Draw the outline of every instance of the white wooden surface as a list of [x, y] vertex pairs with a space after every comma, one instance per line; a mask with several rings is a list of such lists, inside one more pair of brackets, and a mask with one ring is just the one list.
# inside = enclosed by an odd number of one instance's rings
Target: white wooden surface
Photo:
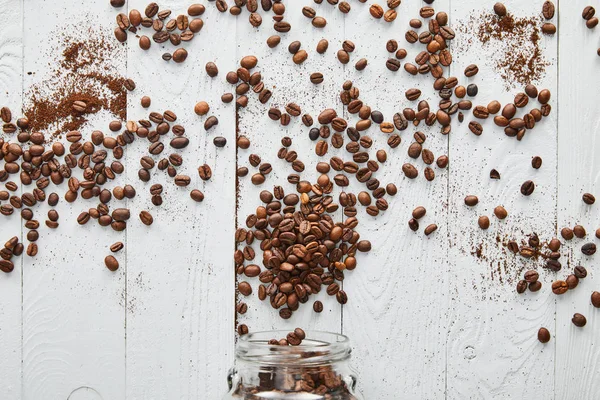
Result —
[[[573, 241], [560, 273], [541, 272], [545, 286], [540, 292], [517, 296], [513, 288], [523, 268], [533, 265], [507, 254], [495, 237], [521, 239], [535, 230], [543, 241], [557, 235], [562, 226], [583, 223], [592, 242], [599, 207], [582, 205], [582, 192], [598, 193], [597, 90], [599, 82], [598, 32], [586, 28], [580, 12], [588, 3], [582, 0], [558, 4], [556, 37], [543, 37], [544, 54], [552, 63], [538, 87], [552, 90], [552, 113], [519, 143], [487, 120], [483, 136], [475, 137], [467, 128], [471, 113], [446, 136], [422, 128], [428, 137], [424, 147], [451, 157], [448, 171], [436, 169], [435, 181], [407, 180], [400, 171], [415, 129], [404, 130], [400, 147], [389, 150], [382, 134], [372, 126], [373, 150], [384, 147], [390, 157], [377, 176], [383, 184], [394, 181], [400, 190], [385, 213], [373, 219], [359, 209], [359, 233], [374, 244], [372, 253], [359, 256], [359, 267], [346, 275], [347, 306], [341, 307], [321, 293], [326, 311], [316, 316], [308, 303], [288, 321], [282, 321], [267, 303], [236, 295], [232, 258], [234, 229], [242, 224], [259, 203], [258, 193], [279, 183], [289, 192], [290, 165], [276, 157], [281, 137], [288, 135], [307, 168], [302, 177], [315, 178], [314, 164], [319, 160], [298, 117], [286, 129], [269, 119], [254, 93], [249, 93], [250, 105], [238, 113], [238, 134], [249, 136], [252, 146], [235, 153], [236, 115], [234, 104], [221, 104], [220, 95], [235, 89], [223, 79], [243, 55], [256, 54], [265, 85], [274, 91], [270, 105], [282, 107], [293, 100], [314, 117], [332, 103], [341, 114], [339, 94], [343, 80], [353, 79], [364, 101], [389, 119], [408, 105], [403, 91], [418, 86], [432, 105], [436, 103], [430, 79], [387, 71], [385, 42], [393, 37], [409, 51], [408, 61], [420, 50], [404, 41], [404, 32], [424, 2], [404, 1], [393, 25], [371, 19], [367, 4], [352, 2], [352, 11], [346, 16], [330, 5], [306, 0], [287, 2], [286, 18], [293, 26], [277, 49], [269, 49], [264, 42], [273, 32], [269, 13], [259, 29], [249, 26], [246, 12], [237, 18], [217, 12], [212, 2], [205, 2], [204, 29], [187, 47], [190, 55], [183, 65], [162, 62], [160, 45], [142, 52], [132, 34], [112, 67], [136, 81], [137, 89], [129, 96], [128, 115], [137, 120], [146, 112], [138, 105], [141, 95], [151, 95], [153, 111], [173, 110], [187, 130], [191, 145], [181, 153], [185, 160], [183, 171], [206, 196], [204, 203], [192, 203], [187, 190], [175, 187], [159, 170], [154, 178], [165, 185], [164, 206], [154, 207], [148, 198], [149, 185], [136, 180], [139, 159], [148, 149], [141, 141], [128, 148], [125, 158], [127, 175], [115, 183], [133, 182], [139, 195], [126, 203], [134, 212], [126, 234], [94, 226], [77, 227], [74, 217], [88, 205], [59, 203], [60, 227], [52, 236], [42, 227], [39, 256], [18, 261], [13, 273], [0, 276], [0, 399], [218, 399], [226, 389], [226, 374], [233, 361], [236, 322], [247, 324], [251, 330], [300, 327], [344, 332], [354, 341], [354, 362], [365, 399], [514, 399], [523, 398], [592, 399], [600, 396], [598, 322], [588, 296], [598, 288], [592, 258], [580, 256], [581, 239]], [[116, 11], [104, 0], [85, 2], [85, 17], [80, 6], [66, 1], [0, 0], [0, 106], [9, 105], [17, 115], [23, 92], [52, 68], [53, 33], [90, 20], [99, 28], [112, 30]], [[510, 101], [520, 88], [507, 92], [486, 61], [486, 50], [475, 44], [468, 52], [456, 53], [449, 74], [480, 87], [473, 104]], [[263, 185], [256, 187], [241, 177], [236, 200], [236, 166], [247, 166], [250, 153], [258, 154], [275, 169]], [[447, 11], [453, 24], [480, 10], [491, 10], [494, 0], [438, 0], [433, 4], [437, 11]], [[580, 262], [590, 273], [575, 291], [556, 299], [549, 291], [554, 275], [564, 276]], [[120, 271], [111, 274], [102, 264], [111, 242], [124, 241]], [[209, 134], [203, 130], [204, 118], [193, 114], [193, 104], [205, 99], [220, 122]], [[539, 15], [543, 1], [506, 1], [506, 6], [518, 16]], [[329, 22], [323, 30], [313, 28], [301, 13], [302, 5], [310, 5]], [[294, 65], [286, 45], [299, 39], [310, 56], [302, 66]], [[349, 64], [343, 67], [334, 56], [345, 38], [357, 44]], [[406, 227], [413, 207], [424, 205], [428, 212], [416, 234]], [[2, 241], [21, 229], [17, 215], [2, 219]], [[526, 199], [518, 192], [521, 182], [533, 178], [537, 185], [534, 195]], [[185, 12], [189, 3], [172, 0], [159, 4], [177, 14]], [[156, 222], [150, 228], [141, 224], [136, 216], [142, 208], [151, 211]], [[195, 168], [207, 162], [214, 173], [209, 182], [200, 181]], [[549, 327], [553, 340], [544, 346], [535, 339], [539, 326]], [[588, 325], [582, 330], [569, 322], [574, 311], [588, 316]], [[467, 80], [461, 72], [471, 62], [479, 64], [480, 74]], [[219, 75], [211, 80], [203, 70], [207, 61], [217, 62]], [[476, 227], [477, 216], [489, 215], [492, 225], [485, 233]], [[316, 70], [326, 75], [324, 84], [313, 87], [307, 77]], [[318, 55], [313, 49], [323, 36], [331, 43], [326, 55]], [[463, 197], [475, 193], [481, 201], [475, 209], [464, 206]], [[235, 317], [235, 300], [248, 302], [249, 313]], [[510, 216], [499, 222], [491, 211], [502, 203]], [[441, 228], [427, 239], [421, 232], [425, 225], [435, 222]], [[228, 139], [227, 147], [216, 150], [211, 140], [218, 134]], [[366, 71], [355, 71], [354, 63], [363, 56], [370, 60]], [[98, 117], [89, 126], [107, 131], [108, 119]], [[541, 170], [533, 170], [529, 163], [535, 154], [544, 158]], [[123, 9], [144, 9], [147, 1], [131, 0]], [[502, 174], [500, 182], [488, 179], [492, 167]], [[472, 254], [482, 242], [479, 258]]]

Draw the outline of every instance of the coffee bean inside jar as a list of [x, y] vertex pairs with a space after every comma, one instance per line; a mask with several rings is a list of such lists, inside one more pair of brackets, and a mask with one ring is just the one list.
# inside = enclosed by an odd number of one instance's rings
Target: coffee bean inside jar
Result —
[[235, 366], [230, 371], [228, 378], [230, 390], [222, 400], [244, 399], [265, 400], [309, 399], [314, 400], [362, 400], [362, 396], [354, 391], [356, 380], [355, 374], [350, 365], [351, 348], [348, 338], [342, 335], [324, 332], [305, 332], [299, 328], [292, 332], [280, 331], [251, 333], [241, 336], [236, 347]]

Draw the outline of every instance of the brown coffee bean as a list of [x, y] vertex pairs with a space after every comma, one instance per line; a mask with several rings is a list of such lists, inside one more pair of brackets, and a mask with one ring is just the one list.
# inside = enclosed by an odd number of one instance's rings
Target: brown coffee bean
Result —
[[582, 14], [582, 18], [586, 20], [588, 20], [592, 18], [595, 14], [595, 10], [594, 7], [590, 6], [586, 6], [583, 11]]
[[500, 17], [503, 17], [507, 15], [507, 10], [504, 4], [498, 2], [498, 3], [495, 4], [493, 8], [495, 13]]
[[436, 224], [430, 224], [425, 228], [424, 233], [427, 236], [431, 235], [434, 231], [435, 232], [438, 228]]
[[177, 63], [181, 63], [185, 61], [188, 55], [187, 51], [186, 50], [182, 48], [178, 48], [173, 52], [172, 59]]
[[525, 196], [529, 196], [533, 193], [535, 189], [535, 185], [533, 181], [527, 180], [529, 181], [524, 182], [521, 187], [521, 194]]
[[143, 224], [147, 225], [148, 226], [152, 225], [153, 221], [153, 217], [152, 216], [149, 212], [144, 210], [140, 212], [139, 217]]
[[595, 254], [596, 250], [596, 245], [593, 243], [585, 243], [581, 248], [582, 253], [585, 255], [590, 256]]
[[315, 301], [313, 304], [313, 308], [314, 312], [319, 313], [321, 313], [323, 310], [323, 305], [321, 301]]
[[577, 286], [579, 282], [579, 278], [573, 274], [572, 274], [568, 276], [567, 277], [565, 281], [566, 281], [569, 288], [569, 290], [575, 289]]
[[553, 293], [557, 295], [561, 295], [567, 292], [568, 290], [568, 286], [566, 282], [561, 280], [558, 280], [552, 283], [552, 289]]
[[115, 271], [119, 268], [119, 263], [114, 256], [110, 255], [108, 256], [106, 256], [104, 261], [106, 266], [109, 270], [114, 272]]
[[498, 206], [494, 208], [494, 213], [497, 218], [502, 220], [506, 218], [508, 214], [506, 210], [503, 206]]
[[479, 70], [477, 66], [478, 65], [472, 64], [465, 68], [464, 73], [466, 77], [472, 77], [476, 75], [479, 71]]
[[470, 195], [465, 197], [464, 201], [467, 206], [474, 206], [478, 204], [478, 197], [473, 195]]
[[584, 238], [586, 235], [586, 231], [584, 227], [580, 225], [576, 225], [573, 229], [573, 234], [578, 238]]
[[252, 289], [251, 285], [247, 282], [245, 281], [243, 281], [238, 283], [238, 289], [239, 293], [246, 297], [251, 295], [252, 293]]
[[478, 219], [478, 224], [481, 229], [485, 230], [489, 228], [490, 224], [490, 222], [489, 217], [485, 216], [480, 216]]
[[550, 341], [551, 337], [550, 332], [545, 328], [543, 327], [538, 330], [538, 340], [542, 343], [547, 343]]
[[532, 163], [531, 161], [532, 166], [534, 169], [538, 169], [541, 167], [542, 163], [542, 158], [538, 156], [536, 156], [532, 158]]
[[481, 124], [475, 121], [471, 121], [468, 126], [472, 133], [476, 135], [476, 136], [480, 136], [483, 132], [483, 128]]
[[212, 176], [212, 171], [210, 167], [206, 164], [202, 165], [203, 166], [198, 167], [198, 172], [201, 179], [205, 181], [210, 180]]
[[542, 25], [541, 29], [544, 34], [551, 35], [555, 34], [557, 30], [555, 25], [551, 23], [547, 22]]
[[587, 322], [586, 317], [579, 313], [575, 313], [573, 316], [572, 321], [573, 324], [578, 327], [583, 327], [585, 326]]
[[591, 302], [594, 307], [599, 308], [600, 308], [600, 292], [596, 291], [594, 291], [591, 296]]
[[588, 193], [584, 193], [582, 197], [583, 202], [586, 204], [591, 205], [595, 203], [595, 198], [592, 194]]
[[517, 284], [516, 291], [517, 289], [517, 293], [521, 294], [525, 292], [528, 286], [527, 282], [524, 280], [520, 280]]
[[539, 277], [539, 275], [537, 271], [533, 270], [529, 270], [525, 272], [524, 276], [524, 280], [528, 283], [532, 283], [538, 281]]
[[576, 266], [574, 269], [574, 274], [578, 279], [582, 279], [586, 277], [587, 277], [587, 271], [585, 267], [581, 266]]

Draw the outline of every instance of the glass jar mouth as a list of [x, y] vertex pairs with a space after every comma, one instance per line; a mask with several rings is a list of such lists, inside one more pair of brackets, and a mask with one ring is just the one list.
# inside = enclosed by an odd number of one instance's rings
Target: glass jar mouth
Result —
[[290, 366], [297, 365], [321, 365], [345, 360], [350, 357], [351, 351], [349, 338], [345, 335], [322, 331], [306, 331], [306, 337], [299, 346], [281, 346], [268, 344], [269, 340], [274, 339], [285, 338], [289, 331], [267, 331], [251, 333], [240, 337], [236, 348], [236, 356], [237, 360], [267, 365], [286, 365]]

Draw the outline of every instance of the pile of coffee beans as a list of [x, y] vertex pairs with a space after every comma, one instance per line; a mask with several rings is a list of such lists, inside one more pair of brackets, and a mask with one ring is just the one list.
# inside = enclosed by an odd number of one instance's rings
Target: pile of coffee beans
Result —
[[[19, 209], [26, 231], [28, 243], [25, 251], [28, 256], [37, 256], [40, 224], [33, 209], [46, 201], [51, 207], [56, 207], [61, 199], [56, 192], [47, 193], [51, 185], [65, 187], [64, 201], [69, 203], [94, 201], [99, 203], [78, 214], [77, 221], [81, 226], [93, 220], [103, 227], [110, 227], [115, 231], [124, 231], [131, 216], [130, 210], [115, 204], [125, 199], [133, 199], [138, 193], [132, 184], [108, 188], [111, 181], [124, 172], [125, 167], [121, 162], [126, 147], [131, 145], [136, 139], [148, 141], [147, 155], [141, 157], [138, 175], [141, 182], [151, 182], [153, 170], [164, 171], [178, 187], [188, 187], [192, 178], [177, 171], [184, 161], [177, 151], [188, 146], [189, 140], [185, 135], [185, 127], [176, 123], [177, 115], [169, 110], [162, 112], [151, 112], [147, 119], [129, 120], [125, 124], [117, 120], [109, 122], [107, 134], [99, 130], [93, 130], [87, 138], [79, 131], [66, 132], [65, 137], [68, 148], [60, 141], [49, 143], [43, 132], [30, 132], [26, 118], [20, 118], [13, 124], [11, 111], [4, 106], [0, 113], [4, 123], [16, 126], [13, 138], [0, 138], [0, 153], [5, 164], [0, 171], [0, 183], [4, 183], [5, 190], [0, 190], [0, 215], [9, 216]], [[18, 242], [18, 237], [12, 237], [0, 252], [0, 270], [10, 272], [15, 268], [11, 258], [24, 252], [24, 244]], [[149, 190], [152, 203], [157, 207], [163, 203], [163, 185], [154, 183]], [[59, 225], [59, 212], [53, 208], [48, 212], [45, 224], [48, 229], [56, 229]], [[208, 164], [198, 167], [200, 179], [209, 180], [213, 174]], [[139, 215], [140, 221], [147, 226], [153, 224], [153, 217], [149, 211], [143, 209]], [[105, 264], [110, 271], [117, 271], [119, 264], [115, 257], [111, 255], [106, 257]], [[205, 195], [195, 188], [189, 195], [195, 202], [201, 202]], [[123, 249], [122, 243], [117, 243], [110, 247], [113, 253]], [[129, 90], [136, 88], [133, 81], [128, 80]], [[22, 185], [24, 190], [20, 196], [16, 193]], [[20, 184], [11, 179], [18, 174]], [[30, 192], [25, 188], [36, 185]]]
[[[353, 216], [337, 224], [329, 214], [339, 208], [331, 195], [333, 184], [326, 175], [322, 175], [318, 183], [311, 184], [307, 181], [299, 181], [296, 186], [296, 193], [285, 194], [282, 186], [276, 186], [272, 192], [265, 190], [260, 193], [260, 198], [263, 204], [257, 208], [255, 213], [248, 216], [246, 220], [247, 228], [239, 228], [236, 232], [235, 241], [243, 247], [235, 251], [234, 258], [237, 273], [248, 278], [257, 278], [262, 283], [258, 286], [257, 295], [260, 300], [268, 300], [272, 307], [279, 310], [280, 318], [289, 319], [302, 303], [308, 303], [311, 294], [319, 293], [324, 285], [328, 295], [336, 298], [338, 303], [345, 304], [348, 300], [347, 294], [341, 289], [340, 284], [344, 279], [345, 271], [352, 271], [357, 267], [356, 252], [367, 252], [371, 250], [371, 243], [366, 240], [360, 240], [360, 235], [355, 229], [359, 221]], [[239, 281], [238, 290], [241, 296], [250, 296], [254, 291], [251, 284], [246, 281]], [[255, 240], [259, 240], [262, 253], [262, 267], [254, 262], [256, 254], [252, 246]], [[315, 310], [321, 308], [314, 305]]]
[[[145, 35], [139, 36], [139, 47], [144, 50], [149, 50], [153, 42], [160, 44], [169, 42], [175, 47], [179, 46], [184, 42], [190, 42], [203, 28], [204, 22], [200, 17], [205, 11], [205, 7], [201, 4], [192, 4], [188, 9], [187, 14], [181, 14], [172, 19], [170, 9], [160, 10], [159, 5], [152, 1], [146, 7], [143, 14], [136, 9], [129, 10], [129, 15], [120, 12], [116, 17], [117, 26], [113, 32], [119, 42], [127, 42], [128, 32], [137, 35], [140, 28], [151, 28], [154, 32], [151, 38]], [[172, 60], [177, 63], [181, 63], [185, 61], [188, 55], [186, 48], [178, 47], [172, 53], [166, 52], [161, 57], [166, 61]], [[124, 2], [118, 0], [110, 2], [113, 6], [119, 8], [123, 6]]]

